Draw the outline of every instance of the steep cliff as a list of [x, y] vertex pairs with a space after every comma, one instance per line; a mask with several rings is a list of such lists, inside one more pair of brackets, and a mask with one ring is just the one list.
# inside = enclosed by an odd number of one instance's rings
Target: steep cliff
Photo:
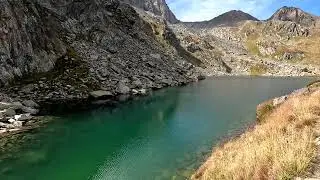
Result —
[[39, 102], [48, 100], [57, 102], [67, 100], [87, 99], [91, 91], [102, 89], [107, 96], [114, 96], [122, 94], [138, 93], [140, 89], [158, 89], [163, 87], [183, 84], [192, 80], [194, 66], [178, 56], [172, 51], [168, 52], [157, 40], [150, 24], [141, 19], [133, 8], [116, 0], [62, 0], [58, 1], [52, 0], [6, 0], [0, 2], [0, 35], [1, 39], [0, 50], [0, 73], [1, 87], [13, 82], [12, 86], [3, 90], [14, 98], [33, 99]]
[[133, 6], [149, 12], [161, 17], [165, 20], [171, 23], [178, 23], [179, 21], [170, 9], [166, 3], [165, 0], [121, 0]]

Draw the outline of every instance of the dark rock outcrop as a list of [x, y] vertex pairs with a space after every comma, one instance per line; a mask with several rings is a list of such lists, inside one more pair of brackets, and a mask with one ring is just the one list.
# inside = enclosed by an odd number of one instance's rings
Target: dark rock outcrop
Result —
[[121, 0], [133, 6], [152, 13], [155, 15], [162, 17], [165, 20], [171, 23], [178, 23], [179, 21], [170, 9], [166, 3], [165, 0]]
[[233, 10], [232, 10], [216, 17], [208, 21], [196, 22], [184, 22], [184, 23], [187, 27], [196, 28], [211, 28], [219, 26], [232, 26], [237, 24], [238, 22], [250, 20], [253, 21], [259, 21], [258, 19], [254, 17], [247, 13], [241, 11]]

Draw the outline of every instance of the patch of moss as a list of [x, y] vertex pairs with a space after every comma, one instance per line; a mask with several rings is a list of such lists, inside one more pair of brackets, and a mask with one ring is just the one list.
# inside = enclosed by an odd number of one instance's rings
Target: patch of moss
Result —
[[266, 65], [262, 64], [257, 64], [250, 67], [250, 75], [257, 76], [262, 75], [266, 73], [267, 73], [268, 69], [268, 67]]

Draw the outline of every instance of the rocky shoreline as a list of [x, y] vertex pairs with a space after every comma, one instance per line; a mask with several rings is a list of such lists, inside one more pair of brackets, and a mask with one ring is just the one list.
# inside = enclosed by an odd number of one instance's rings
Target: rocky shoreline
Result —
[[38, 104], [31, 100], [26, 100], [21, 102], [17, 101], [13, 101], [11, 98], [5, 97], [5, 99], [3, 94], [2, 93], [2, 99], [0, 103], [0, 137], [4, 134], [20, 132], [27, 129], [31, 128], [36, 122], [40, 120], [38, 116], [40, 106]]

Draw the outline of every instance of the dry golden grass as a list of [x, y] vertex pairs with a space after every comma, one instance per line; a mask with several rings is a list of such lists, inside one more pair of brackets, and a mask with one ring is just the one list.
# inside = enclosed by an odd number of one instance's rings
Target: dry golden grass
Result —
[[316, 156], [315, 134], [314, 127], [319, 118], [320, 96], [320, 90], [308, 95], [301, 95], [298, 97], [293, 97], [289, 99], [283, 104], [273, 110], [263, 123], [258, 125], [253, 129], [244, 134], [240, 137], [230, 141], [214, 150], [212, 155], [208, 160], [193, 177], [193, 179], [212, 180], [216, 179], [221, 180], [249, 180], [290, 179], [304, 174], [310, 166], [311, 162]]

